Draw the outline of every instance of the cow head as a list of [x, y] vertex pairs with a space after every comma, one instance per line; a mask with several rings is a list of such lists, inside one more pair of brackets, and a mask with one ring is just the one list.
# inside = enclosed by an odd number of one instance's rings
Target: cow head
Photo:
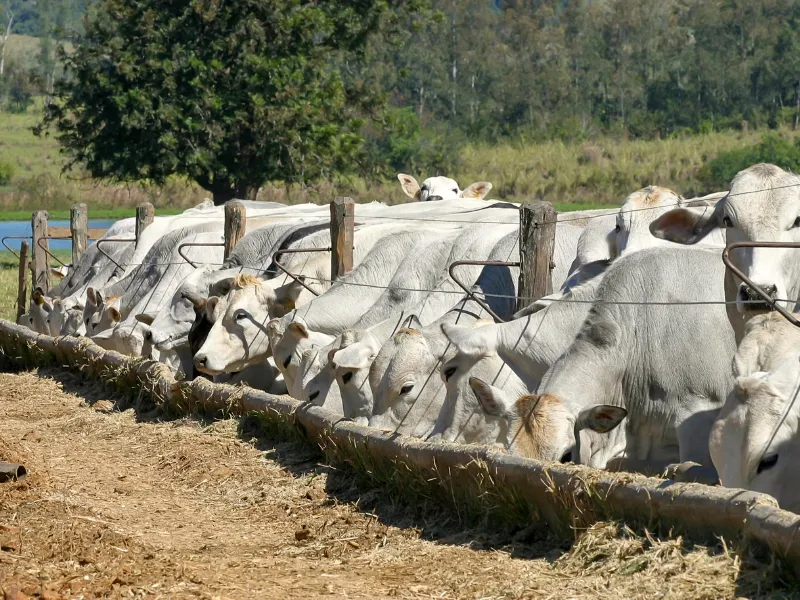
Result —
[[446, 177], [438, 176], [426, 179], [421, 187], [413, 176], [400, 173], [398, 178], [405, 194], [414, 200], [423, 202], [427, 201], [448, 200], [459, 198], [470, 198], [483, 199], [493, 187], [490, 182], [475, 182], [462, 191], [455, 180]]
[[[715, 207], [680, 207], [667, 212], [652, 223], [650, 229], [655, 237], [686, 244], [693, 244], [705, 238], [713, 231], [725, 228], [728, 243], [744, 241], [763, 242], [800, 242], [800, 177], [784, 171], [775, 165], [757, 164], [738, 173], [732, 182], [728, 195], [717, 203]], [[785, 248], [738, 248], [730, 253], [731, 262], [774, 299], [781, 300], [786, 307], [793, 308], [800, 296], [800, 250]], [[729, 316], [737, 334], [742, 334], [741, 321], [768, 310], [768, 305], [745, 284], [732, 279], [732, 273], [726, 275], [726, 300], [736, 302], [735, 310], [740, 315], [737, 319], [729, 310]]]
[[771, 372], [757, 372], [745, 377], [739, 377], [733, 390], [712, 428], [709, 443], [712, 460], [723, 486], [747, 489], [769, 494], [778, 500], [781, 507], [796, 512], [800, 509], [800, 484], [793, 473], [800, 455], [798, 432], [800, 423], [800, 353], [792, 352]]
[[250, 275], [239, 275], [232, 280], [230, 291], [224, 297], [214, 296], [208, 299], [205, 307], [207, 316], [212, 325], [204, 343], [194, 357], [194, 363], [198, 370], [213, 375], [217, 375], [224, 372], [236, 372], [263, 360], [270, 355], [270, 347], [267, 332], [267, 325], [278, 302], [275, 292], [260, 280]]

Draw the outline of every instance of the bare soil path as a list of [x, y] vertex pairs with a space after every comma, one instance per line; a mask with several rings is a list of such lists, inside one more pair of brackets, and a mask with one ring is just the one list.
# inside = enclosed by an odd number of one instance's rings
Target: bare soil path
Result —
[[567, 549], [549, 540], [526, 540], [523, 534], [463, 530], [454, 518], [421, 504], [393, 498], [358, 481], [350, 474], [317, 463], [320, 456], [301, 444], [259, 438], [252, 419], [205, 422], [197, 420], [163, 421], [117, 410], [99, 386], [84, 384], [78, 374], [48, 373], [0, 373], [0, 459], [24, 463], [31, 475], [23, 482], [0, 484], [0, 585], [6, 598], [224, 598], [682, 598], [719, 598], [791, 590], [779, 580], [779, 571], [733, 552], [684, 546], [676, 540], [658, 541], [636, 536], [612, 524], [599, 524]]

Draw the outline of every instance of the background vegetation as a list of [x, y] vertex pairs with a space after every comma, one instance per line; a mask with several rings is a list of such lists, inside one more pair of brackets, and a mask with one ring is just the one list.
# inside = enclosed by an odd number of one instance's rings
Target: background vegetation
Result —
[[[613, 204], [638, 187], [655, 182], [691, 196], [724, 188], [737, 170], [763, 159], [796, 169], [800, 159], [795, 133], [800, 121], [800, 4], [787, 0], [659, 0], [523, 1], [517, 0], [431, 0], [432, 12], [397, 14], [400, 24], [391, 35], [372, 38], [359, 60], [343, 64], [334, 56], [330, 66], [340, 70], [347, 86], [377, 89], [388, 103], [385, 111], [363, 119], [361, 153], [333, 170], [288, 185], [280, 180], [263, 184], [257, 197], [291, 202], [326, 201], [335, 194], [349, 194], [361, 200], [404, 200], [392, 175], [401, 170], [422, 178], [435, 174], [453, 174], [464, 186], [474, 180], [492, 180], [494, 197], [518, 201], [536, 195], [556, 203]], [[64, 208], [77, 199], [88, 199], [94, 208], [128, 206], [149, 198], [161, 206], [188, 206], [210, 194], [183, 180], [172, 177], [164, 187], [136, 184], [122, 186], [100, 185], [79, 170], [59, 175], [65, 161], [51, 137], [34, 138], [30, 132], [48, 101], [48, 72], [60, 79], [60, 67], [49, 60], [60, 46], [68, 55], [83, 33], [82, 15], [103, 4], [83, 0], [0, 0], [0, 36], [12, 11], [16, 20], [11, 35], [6, 48], [6, 70], [0, 80], [0, 205], [8, 209]]]

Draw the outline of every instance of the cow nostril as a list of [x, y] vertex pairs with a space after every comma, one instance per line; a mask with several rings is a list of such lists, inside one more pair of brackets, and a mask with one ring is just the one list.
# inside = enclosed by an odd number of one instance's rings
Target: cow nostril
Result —
[[448, 368], [444, 371], [445, 379], [445, 381], [449, 381], [450, 378], [454, 375], [457, 370], [457, 367], [453, 366]]
[[442, 196], [438, 196], [438, 195], [436, 196], [428, 196], [427, 201], [438, 201], [442, 200]]
[[773, 285], [769, 285], [762, 288], [765, 293], [771, 297], [769, 298], [775, 299], [777, 296], [777, 286]]
[[195, 363], [199, 366], [205, 366], [205, 365], [207, 361], [207, 357], [205, 356], [198, 356], [200, 357], [195, 357]]
[[152, 333], [151, 331], [147, 331], [144, 335], [144, 339], [147, 341], [152, 341]]

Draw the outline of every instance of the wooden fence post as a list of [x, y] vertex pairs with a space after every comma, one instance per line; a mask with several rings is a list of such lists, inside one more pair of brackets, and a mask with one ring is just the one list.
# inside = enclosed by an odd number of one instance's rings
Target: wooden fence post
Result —
[[48, 232], [48, 212], [43, 210], [32, 213], [32, 245], [33, 267], [33, 275], [32, 288], [41, 287], [46, 294], [49, 290], [49, 257], [45, 249], [49, 251]]
[[80, 203], [72, 206], [70, 210], [70, 230], [72, 241], [72, 263], [74, 269], [76, 267], [81, 257], [88, 247], [88, 210], [86, 204]]
[[227, 259], [232, 253], [235, 247], [244, 235], [246, 230], [246, 210], [243, 204], [237, 201], [230, 201], [225, 204], [224, 213], [225, 217], [224, 226], [224, 258]]
[[557, 212], [549, 202], [533, 201], [525, 201], [520, 207], [520, 225], [519, 236], [520, 264], [517, 311], [531, 304], [534, 300], [552, 293], [553, 289], [552, 282], [553, 256], [555, 245], [555, 239]]
[[148, 202], [144, 202], [136, 207], [135, 235], [136, 239], [136, 244], [138, 247], [139, 240], [141, 235], [144, 231], [154, 220], [154, 208], [152, 204]]
[[354, 200], [348, 197], [336, 197], [330, 205], [331, 218], [330, 222], [331, 236], [331, 280], [335, 280], [352, 270], [353, 266], [354, 222]]
[[28, 241], [24, 240], [21, 242], [19, 268], [19, 278], [17, 304], [17, 323], [27, 307], [27, 274], [29, 267], [29, 254], [30, 246]]

